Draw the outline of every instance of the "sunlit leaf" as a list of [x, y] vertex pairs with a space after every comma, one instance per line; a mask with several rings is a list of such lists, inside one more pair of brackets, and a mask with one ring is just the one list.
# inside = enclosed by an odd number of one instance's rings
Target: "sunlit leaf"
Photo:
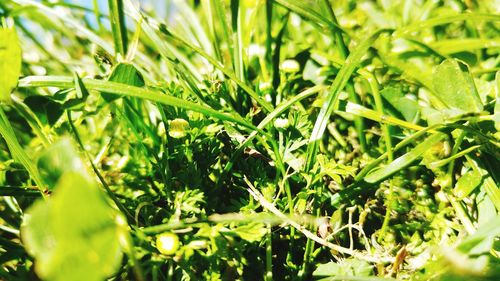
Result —
[[402, 91], [396, 88], [392, 87], [388, 87], [383, 90], [380, 93], [383, 97], [385, 99], [404, 117], [406, 121], [413, 122], [418, 117], [419, 111], [419, 107], [417, 102], [405, 96]]
[[474, 171], [469, 171], [463, 175], [457, 182], [454, 191], [455, 195], [460, 199], [462, 199], [469, 195], [474, 189], [480, 185], [482, 178], [482, 177], [478, 172]]
[[352, 258], [341, 261], [337, 263], [335, 262], [331, 262], [324, 264], [320, 264], [314, 272], [313, 275], [316, 276], [355, 276], [360, 277], [365, 276], [369, 276], [373, 275], [373, 266], [365, 261], [360, 260]]
[[[133, 86], [140, 87], [144, 87], [145, 83], [141, 73], [136, 69], [134, 65], [127, 63], [120, 63], [115, 67], [108, 80], [111, 81]], [[119, 96], [107, 93], [101, 93], [104, 99], [109, 102], [119, 98]]]
[[262, 239], [267, 232], [267, 228], [265, 228], [265, 225], [261, 223], [248, 223], [250, 224], [243, 225], [232, 229], [235, 233], [243, 239], [250, 242], [259, 241]]
[[0, 101], [10, 101], [10, 92], [16, 87], [21, 71], [21, 62], [22, 60], [20, 43], [15, 28], [4, 27], [0, 27]]
[[449, 59], [440, 64], [434, 71], [433, 82], [434, 87], [442, 102], [452, 111], [452, 115], [471, 112], [480, 112], [483, 108], [480, 98], [478, 94], [473, 80], [469, 72], [467, 65], [457, 60], [453, 60]]

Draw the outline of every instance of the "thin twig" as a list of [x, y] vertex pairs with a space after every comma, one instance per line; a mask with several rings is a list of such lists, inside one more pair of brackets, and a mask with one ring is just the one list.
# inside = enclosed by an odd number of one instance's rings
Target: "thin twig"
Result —
[[352, 256], [359, 259], [374, 263], [393, 263], [395, 260], [395, 258], [391, 256], [376, 256], [363, 254], [357, 251], [334, 244], [325, 240], [306, 229], [306, 228], [284, 214], [276, 208], [273, 204], [266, 200], [262, 194], [257, 190], [247, 178], [244, 179], [247, 184], [249, 188], [247, 188], [248, 192], [260, 203], [262, 207], [266, 209], [281, 219], [286, 223], [293, 227], [302, 233], [303, 235], [321, 245], [329, 248], [338, 252]]

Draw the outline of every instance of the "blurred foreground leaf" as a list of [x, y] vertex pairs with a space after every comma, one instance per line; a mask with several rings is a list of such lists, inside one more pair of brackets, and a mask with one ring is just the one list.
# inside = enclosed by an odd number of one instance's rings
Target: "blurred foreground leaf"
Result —
[[64, 139], [48, 148], [39, 158], [37, 164], [42, 178], [48, 185], [49, 190], [52, 190], [61, 176], [67, 172], [80, 172], [85, 171], [84, 165], [73, 148], [69, 139]]
[[30, 254], [35, 257], [35, 271], [42, 278], [46, 280], [84, 280], [89, 281], [96, 280], [102, 280], [116, 271], [122, 260], [122, 251], [120, 245], [120, 215], [111, 207], [97, 186], [84, 176], [76, 172], [68, 172], [63, 175], [56, 186], [56, 190], [51, 198], [46, 201], [38, 201], [26, 212], [21, 230], [23, 243]]

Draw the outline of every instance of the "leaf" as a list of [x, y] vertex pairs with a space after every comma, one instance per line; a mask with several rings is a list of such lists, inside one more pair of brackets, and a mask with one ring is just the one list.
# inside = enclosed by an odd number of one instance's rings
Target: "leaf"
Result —
[[30, 96], [25, 98], [23, 102], [34, 112], [39, 119], [42, 124], [47, 125], [53, 126], [59, 119], [63, 113], [63, 110], [61, 104], [46, 96]]
[[26, 212], [21, 229], [22, 240], [27, 250], [35, 259], [35, 270], [40, 277], [47, 280], [61, 280], [74, 281], [81, 280], [96, 281], [103, 280], [115, 272], [122, 261], [122, 253], [120, 242], [119, 214], [109, 206], [105, 197], [93, 182], [78, 172], [69, 172], [64, 174], [60, 180], [52, 197], [46, 201], [38, 201]]
[[[136, 69], [134, 65], [126, 63], [120, 63], [115, 67], [113, 71], [109, 77], [108, 81], [111, 81], [133, 86], [139, 87], [143, 87], [145, 84], [142, 74]], [[106, 101], [110, 102], [118, 98], [118, 96], [111, 94], [102, 92], [102, 96]]]
[[373, 275], [373, 266], [368, 263], [368, 262], [353, 258], [352, 258], [337, 262], [331, 262], [324, 264], [320, 264], [317, 269], [313, 272], [313, 276], [357, 276], [355, 277], [369, 276]]
[[[72, 146], [69, 139], [65, 139], [56, 143], [47, 149], [39, 158], [37, 164], [41, 175], [44, 182], [48, 184], [48, 188], [51, 189], [55, 186], [60, 177], [67, 172], [80, 172], [85, 171], [84, 164], [83, 163]], [[82, 174], [86, 175], [85, 172]]]
[[[332, 29], [343, 30], [339, 25], [334, 22], [330, 20], [330, 16], [328, 14], [328, 10], [323, 7], [319, 0], [305, 0], [301, 1], [285, 0], [276, 0], [276, 2], [285, 7], [291, 11], [310, 21], [311, 23]], [[321, 29], [319, 30], [326, 31]]]
[[451, 115], [455, 115], [472, 112], [480, 112], [483, 108], [480, 98], [478, 94], [473, 80], [469, 72], [467, 65], [455, 59], [447, 59], [437, 67], [434, 72], [433, 84], [435, 90], [438, 94], [438, 98], [450, 109], [452, 110]]
[[457, 182], [455, 187], [454, 192], [458, 199], [462, 200], [463, 199], [469, 195], [474, 189], [480, 185], [482, 180], [482, 176], [477, 172], [473, 170], [466, 172]]
[[439, 133], [429, 136], [425, 141], [424, 141], [415, 147], [409, 152], [399, 157], [392, 162], [386, 166], [368, 174], [364, 179], [367, 183], [373, 183], [377, 182], [386, 178], [409, 165], [414, 161], [422, 156], [431, 147], [443, 139], [446, 135]]
[[414, 122], [418, 116], [419, 112], [419, 107], [417, 102], [405, 96], [402, 91], [394, 87], [388, 87], [384, 89], [379, 93], [383, 96], [384, 100], [385, 99], [404, 117], [406, 121]]
[[318, 149], [319, 143], [328, 124], [331, 115], [337, 104], [341, 90], [344, 88], [354, 71], [358, 66], [369, 47], [376, 41], [381, 34], [388, 30], [378, 30], [361, 42], [353, 52], [349, 55], [332, 84], [331, 91], [321, 109], [315, 123], [307, 150], [307, 155], [306, 160], [305, 171], [309, 171], [313, 167]]
[[250, 224], [243, 225], [232, 229], [235, 233], [243, 239], [249, 242], [261, 241], [264, 236], [267, 232], [268, 231], [264, 224], [260, 223], [248, 223]]
[[18, 82], [18, 79], [21, 73], [21, 64], [22, 60], [20, 43], [16, 32], [14, 28], [10, 28], [3, 26], [5, 27], [0, 27], [0, 101], [10, 101], [10, 93], [16, 86]]
[[484, 254], [489, 252], [493, 246], [494, 241], [500, 236], [500, 216], [497, 215], [485, 223], [480, 226], [475, 233], [470, 236], [468, 236], [465, 240], [461, 242], [457, 249], [462, 252], [469, 255], [475, 255]]
[[[257, 128], [250, 122], [237, 115], [220, 112], [209, 107], [185, 100], [153, 90], [138, 87], [122, 85], [124, 84], [113, 82], [86, 78], [81, 81], [83, 81], [87, 89], [124, 96], [136, 97], [153, 101], [169, 106], [195, 111], [214, 118], [227, 121], [234, 122], [241, 125], [250, 130], [256, 130], [262, 133], [261, 129]], [[53, 87], [68, 88], [73, 86], [73, 81], [70, 77], [62, 76], [31, 76], [20, 80], [18, 85], [21, 87]]]

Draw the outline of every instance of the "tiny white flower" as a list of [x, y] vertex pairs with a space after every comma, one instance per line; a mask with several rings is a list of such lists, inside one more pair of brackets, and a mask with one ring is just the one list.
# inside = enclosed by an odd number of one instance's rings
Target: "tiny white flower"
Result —
[[263, 82], [259, 84], [259, 91], [261, 92], [265, 91], [270, 90], [272, 89], [272, 85], [271, 82]]
[[280, 68], [281, 68], [282, 71], [286, 73], [294, 73], [299, 71], [300, 67], [299, 63], [296, 60], [290, 59], [283, 61]]
[[274, 126], [279, 129], [287, 128], [289, 126], [289, 122], [288, 119], [284, 118], [277, 118], [274, 122]]

